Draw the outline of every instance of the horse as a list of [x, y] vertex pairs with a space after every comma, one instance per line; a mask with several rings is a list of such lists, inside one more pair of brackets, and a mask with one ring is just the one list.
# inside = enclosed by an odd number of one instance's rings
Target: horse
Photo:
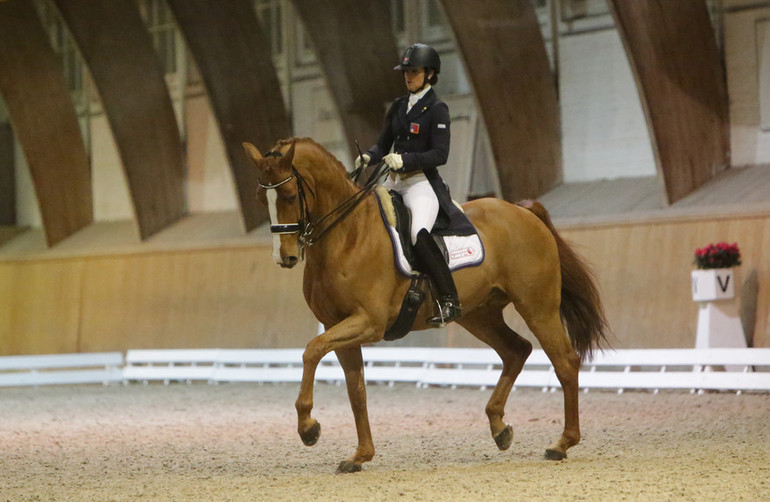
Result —
[[[256, 168], [259, 184], [256, 196], [268, 209], [273, 237], [273, 258], [281, 267], [292, 268], [304, 258], [303, 294], [310, 309], [326, 330], [309, 341], [303, 353], [303, 372], [296, 404], [299, 437], [306, 446], [313, 446], [320, 437], [320, 423], [311, 416], [316, 368], [325, 355], [334, 351], [342, 368], [359, 441], [353, 455], [339, 463], [337, 473], [357, 472], [376, 454], [369, 423], [361, 345], [381, 342], [388, 327], [395, 321], [411, 280], [396, 270], [389, 234], [383, 223], [376, 196], [352, 181], [342, 163], [310, 137], [279, 140], [265, 156], [251, 143], [243, 143], [244, 151]], [[578, 398], [578, 373], [582, 361], [606, 343], [608, 327], [593, 274], [585, 263], [557, 233], [544, 206], [533, 201], [517, 205], [496, 198], [481, 198], [461, 205], [484, 245], [485, 257], [480, 265], [453, 272], [463, 309], [457, 323], [494, 349], [502, 361], [502, 372], [486, 406], [491, 435], [500, 450], [508, 450], [513, 440], [513, 427], [502, 420], [508, 396], [532, 348], [532, 344], [508, 326], [504, 320], [503, 307], [512, 303], [549, 357], [563, 390], [565, 422], [561, 436], [545, 449], [545, 459], [560, 460], [580, 441]], [[430, 327], [425, 321], [430, 315], [431, 302], [424, 302], [411, 329], [420, 330]]]

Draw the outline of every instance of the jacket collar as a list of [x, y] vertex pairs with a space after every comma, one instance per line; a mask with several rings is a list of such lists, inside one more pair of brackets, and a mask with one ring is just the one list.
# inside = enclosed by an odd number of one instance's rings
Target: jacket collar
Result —
[[[420, 98], [405, 117], [410, 120], [418, 116], [429, 109], [433, 105], [437, 99], [435, 92], [431, 87], [421, 99]], [[406, 109], [408, 100], [408, 95], [404, 102], [404, 112]]]

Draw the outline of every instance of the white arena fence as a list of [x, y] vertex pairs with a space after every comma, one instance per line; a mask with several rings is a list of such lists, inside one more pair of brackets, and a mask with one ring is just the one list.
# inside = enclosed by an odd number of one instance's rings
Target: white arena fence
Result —
[[96, 383], [109, 384], [123, 381], [124, 354], [117, 352], [107, 352], [105, 353], [89, 353], [15, 356], [0, 356], [0, 387], [17, 386], [35, 386], [65, 384], [77, 384]]
[[[285, 383], [300, 382], [302, 374], [302, 349], [180, 349], [176, 350], [130, 350], [124, 355], [118, 352], [22, 356], [0, 356], [0, 386], [31, 386], [92, 383], [109, 384], [193, 382], [222, 383], [233, 382]], [[613, 390], [642, 389], [656, 392], [663, 389], [698, 391], [770, 392], [770, 348], [712, 348], [708, 349], [628, 349], [596, 353], [594, 360], [585, 362], [580, 373], [580, 388]], [[363, 350], [366, 382], [392, 385], [399, 383], [413, 384], [419, 387], [437, 386], [489, 388], [496, 384], [502, 368], [501, 360], [492, 349], [367, 347]], [[531, 387], [554, 391], [560, 386], [549, 360], [542, 350], [534, 350], [516, 381], [516, 387]], [[316, 380], [336, 384], [343, 383], [344, 376], [335, 356], [331, 354], [323, 359], [316, 372]]]

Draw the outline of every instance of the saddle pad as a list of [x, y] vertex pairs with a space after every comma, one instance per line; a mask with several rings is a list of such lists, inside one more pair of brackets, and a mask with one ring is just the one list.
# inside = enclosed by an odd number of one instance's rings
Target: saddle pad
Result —
[[[470, 235], [454, 235], [442, 236], [449, 260], [448, 264], [451, 272], [462, 268], [480, 265], [484, 258], [484, 247], [477, 233]], [[413, 270], [403, 251], [401, 240], [395, 227], [395, 213], [387, 191], [378, 189], [377, 196], [383, 222], [389, 233], [393, 249], [395, 262], [400, 272], [407, 276], [415, 276], [419, 273]]]
[[[484, 249], [481, 241], [477, 234], [466, 236], [442, 236], [449, 258], [449, 269], [453, 271], [468, 267], [479, 265], [483, 262], [484, 256]], [[386, 224], [392, 242], [394, 253], [394, 258], [400, 272], [407, 276], [414, 276], [419, 273], [412, 269], [404, 254], [400, 239], [394, 227]]]

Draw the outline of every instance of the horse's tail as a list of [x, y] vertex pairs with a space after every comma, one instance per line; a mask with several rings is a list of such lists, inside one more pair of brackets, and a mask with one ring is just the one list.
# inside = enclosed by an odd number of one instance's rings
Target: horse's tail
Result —
[[533, 212], [547, 227], [554, 237], [558, 250], [562, 278], [560, 316], [567, 329], [571, 342], [581, 359], [592, 358], [593, 350], [608, 345], [607, 334], [609, 330], [594, 277], [589, 267], [584, 261], [557, 232], [545, 207], [537, 201], [522, 201], [517, 204]]

